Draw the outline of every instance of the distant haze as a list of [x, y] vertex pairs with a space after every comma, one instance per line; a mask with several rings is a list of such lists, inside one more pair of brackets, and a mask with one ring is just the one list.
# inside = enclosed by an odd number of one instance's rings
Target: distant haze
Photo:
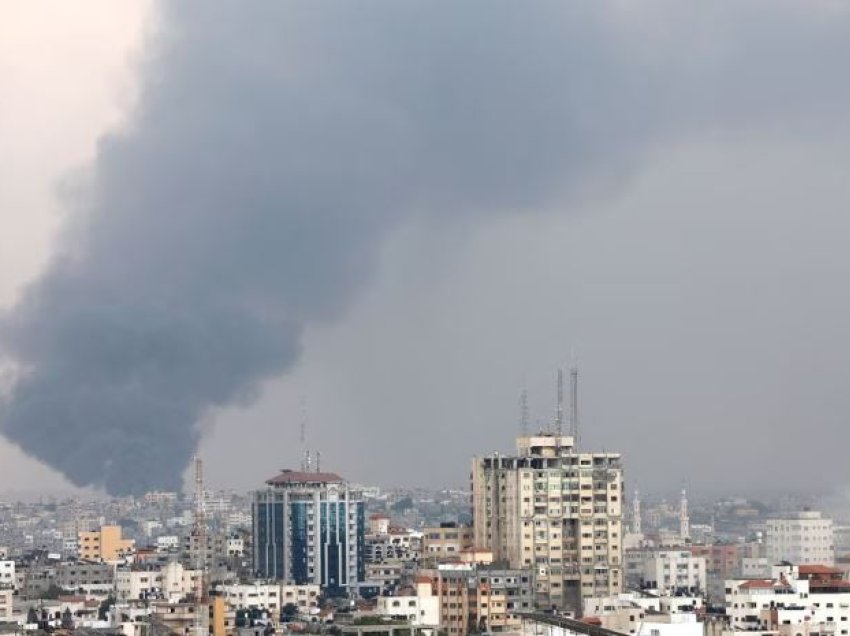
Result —
[[[63, 189], [64, 225], [46, 267], [0, 319], [0, 347], [11, 365], [0, 428], [9, 441], [78, 484], [121, 494], [180, 487], [184, 469], [202, 441], [219, 480], [246, 486], [299, 459], [297, 399], [307, 393], [311, 444], [322, 449], [327, 468], [363, 481], [433, 484], [462, 482], [470, 454], [508, 448], [515, 430], [517, 389], [528, 383], [536, 417], [551, 418], [551, 372], [576, 349], [581, 363], [583, 443], [626, 452], [629, 479], [661, 487], [684, 480], [707, 489], [821, 488], [844, 483], [850, 314], [847, 297], [850, 184], [846, 177], [850, 85], [841, 81], [850, 52], [850, 12], [836, 2], [627, 3], [387, 2], [163, 3], [138, 71], [138, 102], [121, 126], [101, 139], [92, 165]], [[818, 471], [799, 471], [815, 460]]]

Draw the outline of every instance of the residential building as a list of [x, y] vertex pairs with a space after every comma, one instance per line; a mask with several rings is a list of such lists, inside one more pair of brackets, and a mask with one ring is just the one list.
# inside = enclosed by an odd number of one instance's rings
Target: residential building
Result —
[[804, 511], [784, 517], [768, 519], [766, 523], [765, 539], [766, 555], [769, 561], [773, 564], [785, 561], [796, 564], [820, 564], [833, 565], [835, 559], [833, 522], [816, 511]]
[[810, 627], [818, 626], [817, 633], [847, 636], [850, 631], [850, 581], [846, 580], [843, 571], [834, 567], [814, 564], [800, 565], [780, 564], [772, 568], [772, 576], [768, 579], [728, 580], [725, 585], [726, 589], [725, 609], [732, 631], [779, 631], [783, 626]]
[[648, 592], [642, 591], [630, 591], [607, 597], [593, 597], [584, 600], [583, 613], [585, 618], [602, 615], [622, 607], [637, 607], [649, 614], [694, 614], [702, 612], [705, 606], [703, 597], [681, 594], [660, 594], [655, 591]]
[[425, 527], [422, 531], [422, 556], [426, 561], [437, 562], [458, 559], [461, 552], [474, 546], [475, 537], [473, 527], [461, 525], [455, 522], [445, 522], [436, 527]]
[[533, 611], [531, 575], [530, 570], [512, 570], [493, 565], [479, 565], [474, 571], [471, 588], [471, 599], [470, 606], [472, 610], [471, 627], [477, 632], [486, 633], [517, 632], [521, 625], [520, 613]]
[[259, 577], [297, 584], [318, 584], [330, 595], [341, 595], [358, 587], [365, 579], [364, 545], [365, 527], [364, 505], [360, 493], [352, 488], [338, 474], [285, 470], [278, 475], [268, 480], [266, 489], [255, 492], [252, 506], [254, 566]]
[[439, 600], [439, 628], [451, 636], [465, 636], [472, 632], [518, 632], [521, 625], [520, 613], [532, 611], [534, 606], [531, 571], [523, 569], [508, 569], [498, 566], [454, 563], [439, 565], [437, 569], [422, 570], [416, 581], [417, 589], [421, 590], [429, 581], [433, 593]]
[[580, 612], [582, 598], [619, 593], [622, 588], [622, 507], [623, 475], [620, 454], [579, 452], [572, 437], [544, 433], [534, 436], [518, 438], [516, 456], [496, 454], [475, 458], [472, 464], [474, 546], [491, 548], [495, 562], [507, 562], [511, 568], [535, 568], [535, 599], [538, 607], [568, 609]]
[[760, 579], [769, 578], [771, 574], [771, 569], [772, 565], [766, 557], [743, 557], [741, 560], [741, 567], [740, 576], [744, 579]]
[[160, 598], [162, 584], [160, 569], [118, 569], [115, 574], [115, 595], [118, 601]]
[[88, 563], [82, 562], [62, 562], [56, 568], [56, 583], [60, 588], [73, 592], [81, 592], [86, 594], [107, 595], [113, 590], [115, 567], [108, 563], [92, 562]]
[[160, 552], [175, 552], [179, 550], [180, 544], [180, 539], [178, 535], [163, 535], [156, 538], [156, 549]]
[[0, 563], [0, 588], [9, 587], [14, 588], [16, 584], [16, 570], [15, 561], [11, 560], [2, 560]]
[[717, 603], [721, 603], [724, 596], [724, 581], [740, 577], [742, 555], [748, 551], [746, 545], [730, 543], [718, 543], [706, 545], [696, 545], [685, 547], [693, 556], [705, 558], [706, 564], [706, 577], [705, 590], [709, 599]]
[[367, 563], [365, 566], [365, 582], [368, 587], [377, 589], [381, 595], [382, 594], [393, 591], [400, 586], [404, 570], [404, 565], [400, 562], [386, 562], [382, 563]]
[[644, 554], [644, 558], [642, 563], [641, 588], [658, 590], [661, 594], [682, 593], [688, 593], [697, 594], [705, 591], [706, 579], [706, 562], [704, 558], [695, 556], [690, 551], [680, 550], [666, 550]]
[[101, 526], [99, 530], [93, 531], [79, 531], [78, 536], [78, 543], [79, 559], [89, 561], [116, 562], [132, 551], [134, 544], [134, 540], [122, 538], [122, 531], [121, 526]]
[[216, 588], [217, 593], [225, 598], [230, 606], [235, 609], [252, 609], [267, 610], [274, 615], [279, 615], [283, 606], [280, 584], [276, 583], [253, 582], [245, 584], [233, 584], [221, 585]]
[[14, 618], [13, 595], [13, 591], [11, 587], [7, 587], [0, 585], [0, 622], [11, 622]]
[[194, 591], [198, 571], [185, 568], [181, 563], [174, 561], [158, 567], [154, 564], [143, 566], [135, 566], [131, 568], [119, 568], [115, 574], [115, 594], [119, 601], [126, 601], [142, 599], [164, 599], [174, 603], [185, 599]]
[[382, 616], [401, 621], [416, 627], [438, 627], [440, 616], [439, 598], [434, 592], [430, 577], [418, 577], [413, 587], [402, 590], [397, 595], [387, 596], [381, 596], [377, 598], [377, 613]]
[[[155, 601], [152, 606], [154, 619], [161, 625], [173, 633], [182, 636], [190, 636], [195, 634], [195, 604], [191, 602], [185, 603], [170, 603], [166, 601]], [[210, 636], [227, 636], [232, 633], [235, 626], [235, 613], [233, 609], [229, 608], [224, 597], [211, 597], [208, 606], [209, 618], [208, 623]]]
[[302, 585], [285, 584], [281, 586], [281, 593], [282, 607], [289, 605], [295, 605], [298, 609], [299, 614], [306, 615], [317, 613], [319, 609], [320, 590], [320, 586], [314, 584]]
[[423, 533], [412, 530], [400, 528], [388, 528], [385, 532], [365, 534], [364, 553], [366, 563], [377, 563], [389, 561], [416, 561], [420, 555]]

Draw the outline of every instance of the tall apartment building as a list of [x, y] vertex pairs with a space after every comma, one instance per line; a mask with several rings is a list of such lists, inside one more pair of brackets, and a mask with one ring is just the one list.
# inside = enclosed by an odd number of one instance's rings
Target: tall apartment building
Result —
[[330, 595], [340, 595], [357, 588], [365, 579], [364, 551], [365, 517], [362, 495], [335, 473], [285, 471], [268, 480], [266, 489], [255, 492], [252, 507], [254, 568], [260, 577], [298, 585], [317, 584]]
[[765, 540], [766, 556], [773, 565], [785, 561], [796, 564], [810, 564], [833, 565], [835, 560], [833, 522], [816, 511], [805, 511], [780, 518], [767, 519]]
[[541, 434], [517, 438], [517, 456], [492, 455], [474, 458], [472, 465], [473, 517], [475, 546], [492, 549], [495, 562], [506, 562], [513, 568], [532, 568], [535, 599], [537, 607], [571, 609], [580, 613], [583, 598], [618, 594], [622, 589], [622, 508], [623, 476], [620, 453], [579, 453], [572, 437]]
[[79, 559], [84, 560], [110, 562], [118, 561], [123, 556], [131, 552], [134, 546], [134, 540], [122, 538], [122, 531], [121, 526], [102, 526], [99, 530], [88, 532], [84, 531], [78, 532], [78, 543]]

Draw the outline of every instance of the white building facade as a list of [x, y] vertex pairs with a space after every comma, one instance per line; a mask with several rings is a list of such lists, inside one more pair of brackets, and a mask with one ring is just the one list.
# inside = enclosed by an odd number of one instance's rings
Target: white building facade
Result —
[[766, 555], [771, 564], [777, 564], [783, 561], [801, 565], [810, 564], [833, 565], [835, 557], [834, 540], [834, 528], [832, 520], [824, 517], [818, 511], [804, 511], [796, 514], [767, 520], [765, 536]]
[[9, 587], [14, 588], [16, 584], [16, 576], [15, 561], [11, 560], [0, 561], [0, 588]]
[[644, 553], [641, 578], [645, 587], [658, 590], [663, 594], [671, 594], [676, 592], [695, 593], [705, 590], [706, 578], [706, 561], [704, 557], [694, 556], [690, 551], [672, 550]]
[[826, 566], [812, 565], [781, 565], [772, 567], [772, 577], [768, 579], [726, 580], [725, 609], [733, 632], [799, 630], [803, 627], [816, 627], [818, 633], [846, 636], [850, 633], [850, 581], [845, 580], [843, 571]]

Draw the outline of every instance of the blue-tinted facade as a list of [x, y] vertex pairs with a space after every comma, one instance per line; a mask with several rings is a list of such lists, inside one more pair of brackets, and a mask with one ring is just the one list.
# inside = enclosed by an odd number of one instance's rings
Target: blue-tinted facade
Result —
[[365, 508], [359, 493], [353, 491], [335, 475], [284, 472], [280, 477], [268, 481], [269, 489], [255, 492], [253, 508], [254, 544], [254, 564], [258, 576], [298, 584], [319, 584], [328, 595], [342, 595], [365, 580], [365, 568], [363, 548], [365, 531]]

